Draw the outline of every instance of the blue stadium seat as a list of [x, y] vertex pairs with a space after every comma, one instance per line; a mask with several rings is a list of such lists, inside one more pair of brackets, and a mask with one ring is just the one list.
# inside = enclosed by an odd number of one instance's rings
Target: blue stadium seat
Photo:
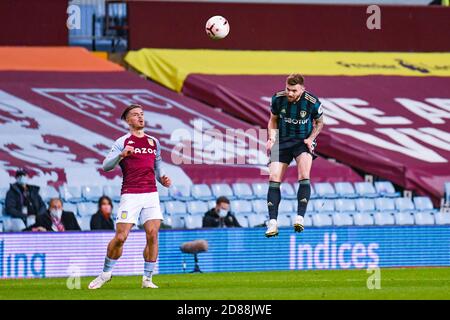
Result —
[[169, 202], [165, 202], [165, 212], [169, 215], [183, 215], [187, 213], [186, 206], [187, 205], [183, 202], [179, 201], [167, 201]]
[[291, 201], [285, 200], [281, 200], [278, 211], [280, 213], [285, 213], [292, 214], [294, 212]]
[[257, 199], [265, 199], [267, 198], [268, 190], [268, 184], [267, 182], [265, 183], [253, 183], [252, 186], [253, 193]]
[[82, 186], [81, 190], [82, 192], [82, 196], [85, 200], [86, 201], [90, 201], [97, 202], [99, 198], [103, 195], [103, 188], [99, 186]]
[[253, 208], [253, 212], [260, 214], [268, 214], [267, 200], [258, 199], [252, 201]]
[[414, 205], [413, 201], [409, 198], [404, 197], [402, 198], [398, 198], [394, 199], [395, 203], [396, 209], [401, 212], [406, 212], [404, 211], [412, 212], [416, 211]]
[[171, 223], [167, 225], [169, 225], [174, 229], [184, 229], [186, 225], [185, 223], [185, 219], [186, 215], [180, 214], [175, 214], [170, 216], [170, 219], [167, 220], [167, 223]]
[[204, 215], [209, 209], [207, 203], [202, 201], [191, 201], [187, 202], [187, 212], [192, 215]]
[[3, 220], [3, 228], [4, 232], [19, 232], [26, 228], [26, 226], [23, 220], [19, 218], [4, 217]]
[[77, 204], [77, 211], [79, 216], [82, 217], [89, 217], [93, 215], [97, 212], [98, 208], [98, 206], [96, 203], [90, 202], [81, 202]]
[[[120, 202], [118, 201], [113, 201], [113, 210], [112, 214], [114, 218], [115, 218], [119, 208]], [[165, 204], [161, 203], [161, 209], [163, 213], [165, 211], [163, 211], [164, 209], [164, 205]]]
[[249, 212], [245, 213], [236, 213], [235, 216], [237, 220], [241, 227], [245, 227], [245, 228], [249, 227], [248, 215], [250, 215], [256, 219], [257, 214], [253, 214]]
[[209, 200], [211, 201], [207, 201], [208, 209], [210, 209], [215, 208], [216, 204], [216, 201], [214, 200]]
[[355, 202], [357, 211], [364, 212], [370, 212], [372, 213], [376, 211], [375, 201], [374, 199], [364, 198], [357, 198], [359, 199], [355, 199]]
[[334, 213], [335, 209], [334, 204], [334, 200], [328, 199], [316, 199], [318, 200], [314, 200], [314, 211], [320, 213]]
[[278, 218], [277, 216], [278, 227], [288, 227], [292, 226], [291, 217], [291, 215], [286, 213], [279, 213]]
[[444, 185], [444, 199], [446, 204], [450, 204], [450, 182], [446, 182]]
[[1, 187], [3, 188], [0, 188], [0, 204], [1, 204], [5, 203], [6, 195], [7, 191], [8, 193], [9, 188], [5, 187]]
[[289, 199], [287, 200], [297, 199], [297, 194], [293, 187], [290, 183], [284, 182], [285, 183], [281, 183], [280, 187], [281, 197], [283, 199]]
[[376, 212], [373, 214], [375, 225], [383, 226], [384, 225], [394, 225], [395, 223], [395, 221], [394, 217], [392, 213], [384, 212]]
[[356, 207], [355, 202], [353, 199], [336, 199], [335, 202], [335, 210], [339, 212], [352, 212], [356, 211]]
[[[313, 225], [312, 219], [312, 215], [308, 214], [307, 212], [304, 217], [304, 226], [307, 227], [312, 227]], [[293, 215], [291, 216], [292, 220], [292, 226], [295, 222], [295, 215]]]
[[117, 185], [105, 185], [103, 188], [103, 194], [109, 197], [114, 201], [120, 201], [121, 193], [121, 186]]
[[378, 192], [381, 196], [386, 197], [393, 197], [391, 198], [399, 197], [401, 196], [400, 192], [396, 192], [394, 187], [393, 184], [389, 181], [378, 181], [374, 183], [376, 192]]
[[53, 187], [51, 186], [44, 186], [39, 188], [39, 193], [41, 197], [45, 203], [48, 203], [50, 199], [55, 198], [60, 198], [59, 192]]
[[318, 227], [332, 226], [333, 224], [332, 218], [331, 218], [329, 214], [317, 213], [319, 214], [316, 214], [312, 215], [312, 222], [313, 226]]
[[252, 207], [252, 203], [251, 201], [243, 200], [235, 200], [231, 202], [231, 212], [236, 214], [239, 213], [246, 213], [253, 212]]
[[338, 193], [337, 195], [334, 189], [334, 188], [331, 183], [325, 182], [323, 183], [315, 183], [314, 187], [316, 194], [317, 192], [318, 197], [323, 198], [330, 199], [334, 199], [338, 198]]
[[194, 199], [199, 200], [206, 201], [215, 199], [208, 185], [206, 184], [196, 184], [191, 187], [191, 193]]
[[334, 185], [336, 192], [340, 197], [349, 198], [357, 198], [358, 196], [351, 182], [335, 182]]
[[69, 186], [65, 184], [59, 187], [59, 193], [63, 201], [67, 202], [76, 203], [84, 201], [81, 191], [81, 187], [77, 186]]
[[358, 193], [360, 197], [371, 198], [375, 198], [380, 196], [379, 193], [377, 193], [372, 183], [368, 182], [355, 182], [354, 184], [356, 192]]
[[435, 223], [438, 225], [450, 225], [450, 213], [448, 212], [436, 212], [434, 213]]
[[413, 198], [414, 205], [416, 210], [423, 211], [432, 211], [434, 210], [433, 205], [430, 198], [425, 196], [417, 196]]
[[169, 188], [167, 188], [158, 183], [157, 184], [157, 188], [159, 196], [160, 201], [167, 201], [172, 200], [172, 199], [169, 193]]
[[336, 226], [349, 226], [353, 225], [353, 220], [352, 215], [346, 212], [340, 212], [342, 213], [332, 215], [333, 225]]
[[369, 213], [365, 212], [358, 212], [353, 215], [354, 225], [359, 226], [365, 226], [372, 225], [374, 224], [374, 220], [373, 216]]
[[429, 212], [415, 212], [414, 215], [414, 220], [416, 225], [434, 225], [435, 223], [435, 219], [433, 213]]
[[27, 216], [26, 223], [27, 227], [34, 225], [36, 222], [36, 216], [34, 215], [30, 215], [32, 216]]
[[77, 217], [77, 220], [80, 227], [82, 231], [90, 231], [90, 224], [91, 216], [85, 216], [81, 217]]
[[233, 192], [235, 196], [239, 199], [248, 200], [254, 199], [255, 197], [252, 190], [248, 184], [246, 183], [234, 183], [232, 186]]
[[173, 185], [173, 186], [169, 188], [169, 193], [172, 198], [176, 200], [183, 201], [189, 201], [194, 199], [191, 195], [191, 190], [189, 185]]
[[[262, 214], [248, 214], [247, 217], [248, 227], [252, 227], [262, 226], [266, 226], [266, 224], [269, 218], [268, 215]], [[241, 224], [242, 228], [243, 227], [245, 226]]]
[[197, 229], [202, 228], [203, 224], [203, 217], [199, 215], [187, 215], [189, 216], [185, 216], [185, 227], [188, 229]]
[[393, 199], [387, 198], [376, 198], [375, 201], [376, 209], [379, 211], [397, 212], [396, 211], [395, 204]]
[[395, 221], [397, 225], [414, 225], [414, 217], [412, 213], [408, 212], [396, 212], [395, 214], [394, 212]]
[[221, 196], [225, 196], [226, 197], [230, 200], [233, 200], [237, 197], [235, 197], [231, 188], [228, 184], [222, 183], [218, 184], [212, 184], [211, 187], [212, 193], [215, 198], [217, 198]]
[[63, 204], [63, 209], [64, 211], [68, 211], [74, 213], [76, 215], [78, 215], [78, 209], [77, 204], [68, 202], [67, 202]]

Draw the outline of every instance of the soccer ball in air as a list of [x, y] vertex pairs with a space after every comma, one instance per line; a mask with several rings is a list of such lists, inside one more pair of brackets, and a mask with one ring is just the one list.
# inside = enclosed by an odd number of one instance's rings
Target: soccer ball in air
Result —
[[229, 33], [230, 29], [230, 26], [228, 22], [224, 17], [220, 16], [214, 16], [210, 18], [209, 18], [207, 22], [206, 23], [205, 29], [208, 36], [212, 39], [217, 40], [225, 38]]

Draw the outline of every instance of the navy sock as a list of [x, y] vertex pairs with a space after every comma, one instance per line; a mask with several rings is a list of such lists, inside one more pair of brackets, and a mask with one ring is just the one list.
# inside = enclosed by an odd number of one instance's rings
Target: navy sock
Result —
[[311, 193], [310, 179], [302, 179], [304, 180], [299, 180], [299, 188], [297, 193], [298, 205], [298, 210], [297, 214], [302, 216], [303, 217], [304, 217], [310, 197]]
[[269, 181], [269, 185], [268, 192], [267, 200], [269, 215], [270, 219], [277, 219], [278, 214], [278, 210], [281, 199], [280, 182]]

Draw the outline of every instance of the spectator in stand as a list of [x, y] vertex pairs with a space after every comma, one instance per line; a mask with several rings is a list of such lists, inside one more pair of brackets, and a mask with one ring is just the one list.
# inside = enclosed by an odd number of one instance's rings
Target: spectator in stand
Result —
[[91, 217], [90, 226], [90, 230], [114, 230], [114, 222], [112, 218], [112, 214], [113, 204], [111, 199], [107, 196], [101, 196], [98, 201], [98, 211]]
[[234, 227], [241, 227], [235, 216], [230, 212], [230, 203], [229, 199], [224, 196], [220, 196], [216, 201], [216, 206], [207, 212], [205, 214], [203, 220], [203, 228], [213, 228]]
[[39, 194], [39, 187], [37, 186], [28, 184], [28, 172], [23, 169], [18, 169], [15, 174], [16, 182], [10, 185], [10, 188], [6, 194], [5, 203], [5, 211], [6, 215], [16, 218], [21, 218], [26, 223], [28, 216], [34, 216], [36, 217], [45, 213], [47, 209], [44, 202]]
[[53, 231], [57, 232], [72, 231], [82, 231], [73, 212], [63, 210], [63, 203], [61, 199], [57, 198], [52, 198], [49, 203], [49, 208], [45, 214], [39, 215], [37, 216], [35, 224], [24, 230], [29, 231]]

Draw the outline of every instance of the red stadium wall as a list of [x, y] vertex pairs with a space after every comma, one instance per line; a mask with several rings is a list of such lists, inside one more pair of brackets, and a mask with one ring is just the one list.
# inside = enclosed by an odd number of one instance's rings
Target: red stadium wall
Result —
[[[131, 0], [128, 2], [129, 40], [129, 48], [133, 50], [145, 47], [162, 48], [189, 48], [279, 50], [327, 50], [360, 51], [450, 51], [450, 8], [430, 6], [381, 6], [381, 30], [368, 30], [365, 23], [369, 16], [366, 12], [367, 6], [353, 5], [250, 4], [246, 3], [211, 3], [136, 1]], [[224, 15], [230, 22], [231, 30], [228, 39], [220, 41], [212, 41], [207, 38], [204, 29], [205, 20], [214, 15]]]
[[68, 30], [66, 27], [68, 0], [0, 0], [0, 20], [3, 24], [0, 28], [0, 45], [13, 46], [20, 45], [53, 46], [68, 45]]

